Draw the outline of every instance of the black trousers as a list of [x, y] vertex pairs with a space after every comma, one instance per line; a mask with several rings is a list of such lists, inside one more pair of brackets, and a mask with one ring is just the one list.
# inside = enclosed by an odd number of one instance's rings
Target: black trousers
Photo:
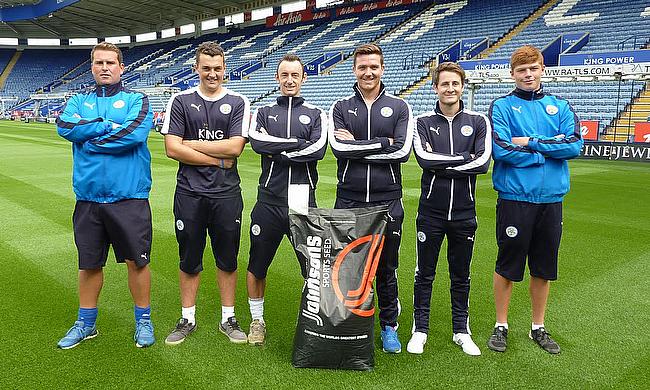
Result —
[[385, 244], [379, 262], [376, 273], [376, 289], [378, 300], [380, 325], [382, 329], [386, 326], [396, 326], [400, 310], [400, 306], [398, 298], [398, 285], [396, 272], [398, 267], [399, 250], [401, 242], [401, 229], [404, 217], [404, 210], [400, 199], [375, 202], [363, 202], [340, 198], [337, 197], [334, 208], [339, 209], [358, 208], [382, 205], [388, 205], [389, 209], [388, 213], [389, 219], [387, 226]]
[[447, 255], [451, 284], [450, 289], [453, 333], [470, 333], [468, 315], [470, 280], [470, 265], [474, 243], [475, 232], [477, 228], [476, 218], [456, 221], [448, 221], [443, 219], [428, 217], [418, 214], [416, 223], [417, 229], [417, 266], [415, 275], [414, 294], [414, 311], [415, 331], [427, 333], [429, 328], [429, 320], [432, 286], [435, 276], [439, 253], [443, 239], [446, 235], [448, 242]]

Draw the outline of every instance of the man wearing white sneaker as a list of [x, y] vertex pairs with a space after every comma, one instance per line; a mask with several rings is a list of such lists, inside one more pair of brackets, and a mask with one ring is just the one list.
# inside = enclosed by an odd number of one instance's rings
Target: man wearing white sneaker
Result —
[[443, 239], [447, 235], [448, 245], [447, 257], [451, 282], [451, 299], [452, 321], [454, 335], [452, 339], [466, 354], [475, 356], [482, 354], [471, 338], [468, 313], [470, 282], [470, 265], [477, 226], [474, 195], [477, 174], [487, 173], [492, 146], [490, 122], [485, 115], [465, 109], [461, 98], [464, 86], [465, 74], [462, 68], [454, 63], [446, 62], [439, 65], [433, 72], [433, 87], [439, 99], [433, 110], [417, 117], [417, 129], [414, 139], [414, 148], [417, 161], [423, 170], [421, 182], [421, 194], [416, 222], [417, 232], [417, 261], [414, 290], [414, 315], [413, 334], [407, 346], [407, 352], [418, 354], [423, 353], [429, 327], [429, 320], [431, 293], [439, 253]]

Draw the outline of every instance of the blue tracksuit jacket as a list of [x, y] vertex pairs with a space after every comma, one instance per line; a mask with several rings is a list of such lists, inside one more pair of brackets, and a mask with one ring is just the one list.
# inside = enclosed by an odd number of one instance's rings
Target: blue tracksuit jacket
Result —
[[[493, 101], [489, 110], [489, 116], [492, 123], [493, 135], [493, 185], [500, 198], [535, 203], [549, 203], [560, 202], [569, 190], [569, 174], [567, 160], [578, 156], [583, 145], [578, 117], [566, 100], [546, 93], [541, 89], [534, 92], [525, 91], [517, 88], [509, 94]], [[531, 137], [527, 146], [519, 146], [512, 143], [512, 137]]]
[[[126, 199], [147, 199], [151, 186], [151, 157], [146, 143], [149, 132], [153, 125], [153, 115], [147, 97], [143, 93], [127, 90], [119, 83], [111, 85], [99, 86], [89, 93], [75, 95], [69, 99], [63, 112], [57, 120], [57, 132], [64, 138], [72, 142], [73, 156], [73, 187], [77, 200], [104, 203], [111, 203]], [[115, 123], [121, 125], [113, 129]]]

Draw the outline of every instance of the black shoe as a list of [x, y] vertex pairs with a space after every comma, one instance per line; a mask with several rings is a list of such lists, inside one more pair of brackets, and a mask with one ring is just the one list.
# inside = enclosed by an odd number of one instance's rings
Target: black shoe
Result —
[[558, 344], [551, 338], [549, 333], [545, 330], [544, 326], [536, 330], [531, 330], [529, 333], [529, 337], [533, 340], [543, 349], [547, 352], [552, 354], [556, 354], [560, 353], [560, 348]]
[[494, 351], [501, 352], [505, 352], [507, 344], [507, 339], [508, 329], [502, 326], [499, 326], [494, 328], [493, 332], [489, 339], [487, 344], [488, 348]]

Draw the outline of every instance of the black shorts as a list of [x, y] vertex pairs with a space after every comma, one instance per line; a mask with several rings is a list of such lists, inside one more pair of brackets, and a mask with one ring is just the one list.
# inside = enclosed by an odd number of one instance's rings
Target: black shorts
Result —
[[500, 275], [512, 281], [522, 281], [527, 257], [530, 275], [536, 277], [547, 280], [557, 280], [558, 254], [562, 231], [562, 203], [537, 204], [525, 202], [498, 199], [496, 209], [496, 233], [497, 243], [499, 248], [495, 271]]
[[112, 244], [117, 262], [121, 263], [128, 259], [134, 261], [139, 268], [149, 264], [152, 238], [152, 223], [150, 206], [147, 199], [128, 199], [113, 203], [99, 203], [84, 201], [77, 201], [74, 209], [73, 218], [74, 239], [78, 252], [79, 269], [101, 269], [106, 263], [109, 247]]
[[[282, 240], [285, 235], [290, 239], [288, 212], [288, 207], [277, 206], [257, 201], [251, 213], [250, 244], [250, 254], [248, 266], [248, 271], [252, 273], [257, 279], [265, 279], [269, 268], [272, 261]], [[300, 271], [304, 274], [302, 267]]]
[[211, 198], [198, 195], [192, 195], [176, 191], [174, 198], [174, 211], [176, 236], [179, 246], [180, 268], [183, 272], [190, 274], [197, 274], [203, 270], [202, 258], [206, 243], [206, 229], [209, 236], [216, 265], [219, 269], [230, 273], [237, 269], [237, 258], [239, 249], [241, 229], [241, 218], [243, 207], [241, 193], [232, 198]]

